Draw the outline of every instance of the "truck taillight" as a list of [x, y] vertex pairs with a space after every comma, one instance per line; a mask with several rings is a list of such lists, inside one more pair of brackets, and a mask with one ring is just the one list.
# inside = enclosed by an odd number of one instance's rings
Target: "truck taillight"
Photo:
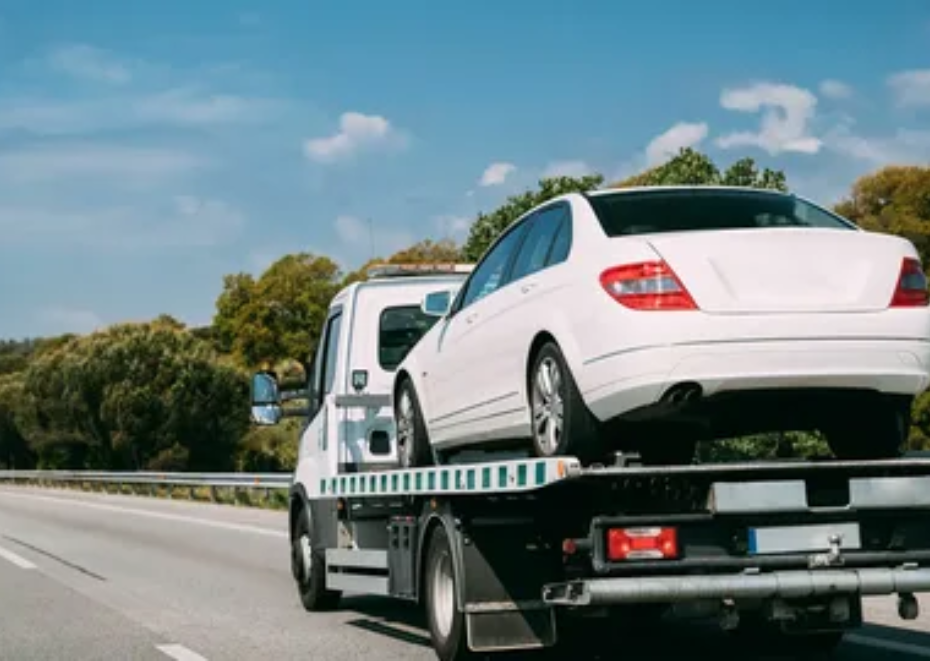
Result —
[[672, 269], [663, 261], [652, 261], [619, 266], [604, 271], [600, 277], [601, 285], [610, 296], [626, 307], [637, 310], [697, 310], [697, 306], [691, 296]]
[[642, 528], [612, 528], [607, 531], [607, 554], [610, 561], [644, 560], [649, 559], [675, 559], [678, 555], [677, 528], [652, 527]]
[[904, 258], [896, 288], [890, 306], [895, 307], [926, 307], [930, 302], [927, 289], [928, 283], [919, 260], [914, 258]]

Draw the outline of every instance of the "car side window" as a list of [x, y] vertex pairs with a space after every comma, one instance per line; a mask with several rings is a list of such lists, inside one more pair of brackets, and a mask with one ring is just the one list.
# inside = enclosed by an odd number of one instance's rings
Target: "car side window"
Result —
[[563, 262], [567, 259], [570, 252], [573, 235], [572, 230], [572, 218], [570, 208], [566, 206], [565, 211], [558, 223], [558, 228], [550, 248], [548, 256], [546, 260], [546, 266], [552, 266]]
[[513, 281], [532, 274], [541, 270], [547, 266], [547, 259], [554, 239], [561, 226], [560, 219], [565, 216], [565, 206], [560, 204], [543, 210], [534, 218], [520, 249], [515, 261], [511, 279]]
[[472, 274], [458, 309], [463, 309], [491, 293], [504, 284], [504, 279], [514, 251], [518, 245], [527, 228], [527, 222], [521, 222], [520, 226], [509, 231], [496, 245]]

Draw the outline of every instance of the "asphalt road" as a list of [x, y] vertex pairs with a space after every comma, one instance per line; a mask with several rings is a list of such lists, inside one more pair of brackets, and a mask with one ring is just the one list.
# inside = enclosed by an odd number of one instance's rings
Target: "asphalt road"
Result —
[[[181, 661], [306, 658], [327, 661], [415, 661], [435, 659], [418, 611], [386, 599], [347, 597], [339, 613], [309, 614], [300, 606], [290, 577], [285, 514], [226, 506], [47, 490], [2, 487], [0, 491], [0, 661], [57, 661], [176, 660]], [[842, 661], [896, 661], [930, 659], [930, 611], [909, 624], [898, 621], [893, 600], [881, 599], [867, 603], [868, 627], [847, 636], [836, 658]], [[731, 650], [726, 636], [706, 626], [673, 623], [666, 635], [640, 643], [651, 659], [723, 657]], [[631, 649], [624, 649], [616, 658], [630, 658]], [[757, 659], [771, 659], [760, 650]]]

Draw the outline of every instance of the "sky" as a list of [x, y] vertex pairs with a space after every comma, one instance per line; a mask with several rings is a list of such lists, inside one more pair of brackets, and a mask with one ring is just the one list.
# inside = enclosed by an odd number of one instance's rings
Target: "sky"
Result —
[[92, 330], [111, 323], [146, 320], [166, 312], [195, 327], [210, 323], [224, 273], [260, 272], [281, 255], [302, 251], [333, 257], [346, 271], [422, 239], [465, 238], [470, 220], [548, 175], [599, 172], [611, 182], [661, 162], [685, 145], [704, 151], [723, 167], [743, 156], [785, 171], [792, 190], [827, 205], [840, 200], [857, 177], [891, 163], [930, 163], [930, 0], [897, 0], [887, 3], [785, 0], [779, 3], [583, 0], [362, 1], [112, 0], [0, 0], [0, 337], [15, 338]]

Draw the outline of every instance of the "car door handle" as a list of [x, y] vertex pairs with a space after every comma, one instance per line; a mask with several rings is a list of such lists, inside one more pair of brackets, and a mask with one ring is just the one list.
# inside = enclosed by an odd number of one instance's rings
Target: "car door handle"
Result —
[[475, 313], [471, 313], [473, 314], [467, 315], [465, 320], [467, 324], [471, 324], [476, 320], [478, 315]]
[[537, 287], [537, 283], [527, 283], [523, 285], [522, 284], [521, 291], [524, 295], [525, 294], [529, 293]]

